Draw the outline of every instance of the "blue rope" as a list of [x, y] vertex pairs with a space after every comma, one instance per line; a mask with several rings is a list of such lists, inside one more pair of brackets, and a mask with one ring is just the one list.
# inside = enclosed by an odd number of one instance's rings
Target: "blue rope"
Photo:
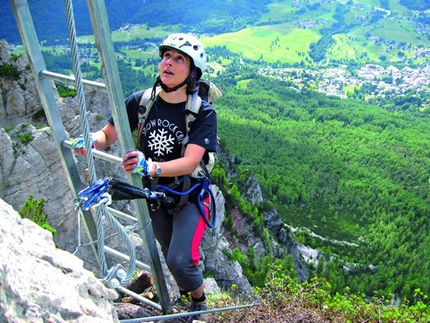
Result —
[[201, 199], [207, 191], [208, 192], [211, 200], [211, 204], [215, 202], [215, 199], [213, 193], [210, 188], [210, 180], [207, 178], [205, 178], [202, 183], [198, 183], [193, 186], [188, 190], [184, 192], [179, 192], [172, 189], [166, 186], [162, 185], [157, 185], [155, 189], [161, 189], [175, 195], [182, 196], [188, 195], [197, 188], [201, 186], [202, 188], [200, 193], [198, 196], [198, 207], [201, 215], [209, 228], [214, 228], [216, 221], [216, 209], [214, 205], [213, 209], [213, 213], [212, 221], [209, 221], [203, 209], [203, 204]]
[[166, 186], [162, 185], [157, 185], [155, 189], [161, 189], [170, 193], [175, 194], [173, 195], [183, 196], [188, 195], [197, 188], [202, 185], [201, 183], [197, 183], [187, 191], [183, 192], [179, 192], [172, 189]]

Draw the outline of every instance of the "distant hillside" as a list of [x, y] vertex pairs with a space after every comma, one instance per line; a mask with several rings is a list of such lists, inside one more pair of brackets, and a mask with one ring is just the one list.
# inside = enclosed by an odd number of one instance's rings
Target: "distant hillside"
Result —
[[299, 67], [330, 63], [331, 65], [342, 64], [349, 66], [360, 66], [370, 63], [380, 64], [427, 65], [430, 57], [428, 50], [430, 46], [430, 16], [427, 12], [410, 10], [406, 5], [416, 9], [418, 2], [401, 4], [393, 0], [376, 0], [347, 2], [338, 0], [322, 1], [293, 2], [284, 0], [266, 5], [269, 10], [264, 12], [258, 24], [236, 32], [227, 33], [205, 38], [204, 43], [208, 46], [226, 46], [230, 51], [242, 54], [244, 58], [262, 62], [263, 61], [280, 66], [290, 64]]
[[[430, 8], [428, 1], [362, 0], [353, 1], [331, 0], [327, 1], [311, 0], [304, 2], [285, 0], [267, 0], [255, 2], [251, 0], [225, 1], [220, 0], [199, 2], [198, 6], [191, 0], [180, 2], [169, 2], [168, 6], [157, 0], [148, 1], [129, 0], [126, 7], [118, 0], [107, 0], [106, 4], [112, 32], [127, 24], [139, 25], [146, 24], [145, 33], [129, 34], [130, 28], [125, 29], [121, 42], [126, 43], [137, 37], [154, 38], [157, 43], [161, 36], [153, 34], [155, 27], [163, 27], [169, 31], [193, 32], [201, 36], [207, 47], [224, 46], [231, 51], [253, 61], [263, 61], [270, 64], [287, 65], [298, 67], [327, 63], [352, 66], [373, 63], [378, 64], [427, 65], [430, 60], [430, 15], [425, 10]], [[63, 2], [56, 1], [48, 4], [47, 0], [30, 0], [29, 5], [32, 13], [39, 39], [44, 41], [45, 46], [56, 45], [67, 42], [67, 29]], [[21, 43], [9, 0], [0, 0], [2, 7], [0, 33], [0, 39], [4, 38], [10, 43]], [[92, 34], [85, 0], [74, 0], [76, 26], [78, 35]]]
[[[149, 1], [129, 0], [125, 6], [121, 0], [105, 0], [112, 31], [128, 24], [147, 24], [151, 27], [163, 25], [170, 25], [185, 31], [194, 31], [200, 34], [218, 34], [240, 30], [250, 26], [265, 25], [276, 25], [284, 23], [292, 23], [295, 28], [323, 29], [322, 34], [333, 28], [333, 34], [346, 33], [350, 32], [359, 38], [366, 33], [375, 36], [384, 37], [384, 31], [392, 31], [392, 37], [399, 37], [397, 27], [381, 23], [381, 19], [386, 18], [390, 13], [378, 9], [388, 10], [397, 20], [408, 33], [425, 33], [427, 24], [430, 19], [425, 10], [430, 9], [430, 2], [423, 0], [403, 0], [399, 2], [391, 0], [350, 1], [346, 3], [338, 0], [322, 1], [312, 0], [304, 2], [264, 0], [258, 1], [247, 0], [227, 1], [218, 0], [210, 1], [201, 1], [197, 6], [195, 1], [187, 0], [180, 2], [171, 1], [168, 6], [163, 2], [155, 0]], [[38, 34], [40, 40], [65, 39], [67, 32], [64, 5], [63, 1], [33, 0], [28, 0]], [[0, 39], [6, 39], [9, 43], [20, 42], [20, 38], [13, 14], [10, 0], [0, 0], [1, 9], [0, 16]], [[73, 2], [77, 31], [79, 35], [92, 33], [85, 0], [75, 0]], [[395, 38], [400, 43], [403, 39]], [[412, 13], [411, 10], [422, 11]]]
[[[252, 0], [237, 0], [233, 2], [227, 2], [219, 0], [211, 1], [204, 1], [197, 3], [192, 0], [185, 0], [180, 2], [172, 1], [168, 3], [157, 1], [128, 0], [126, 3], [120, 0], [107, 0], [106, 4], [111, 30], [115, 30], [127, 24], [147, 24], [151, 27], [161, 25], [179, 25], [183, 31], [197, 29], [203, 33], [219, 33], [237, 30], [255, 22], [259, 19], [266, 7], [273, 0], [264, 0], [256, 2]], [[67, 28], [63, 1], [35, 0], [29, 0], [29, 5], [37, 31], [40, 40], [67, 39]], [[0, 19], [2, 23], [0, 29], [0, 39], [6, 39], [9, 43], [20, 42], [20, 38], [13, 14], [10, 0], [0, 0]], [[73, 4], [77, 30], [78, 34], [88, 34], [92, 32], [85, 0], [75, 0]]]
[[430, 9], [430, 3], [426, 0], [400, 0], [400, 4], [404, 5], [405, 6], [411, 10], [417, 10], [421, 11]]
[[[224, 97], [217, 102], [219, 133], [224, 149], [234, 153], [236, 164], [229, 167], [237, 167], [239, 174], [255, 173], [267, 202], [275, 204], [280, 218], [294, 227], [307, 229], [295, 232], [297, 240], [323, 252], [327, 263], [321, 262], [315, 269], [319, 277], [327, 278], [334, 292], [342, 293], [347, 285], [353, 293], [386, 296], [413, 299], [417, 288], [427, 294], [430, 292], [428, 274], [430, 267], [428, 228], [429, 228], [430, 204], [428, 163], [430, 155], [430, 134], [424, 131], [430, 120], [430, 111], [410, 110], [389, 111], [357, 100], [344, 100], [309, 91], [297, 92], [288, 88], [285, 83], [249, 74], [248, 79], [245, 71], [233, 78], [236, 69], [214, 81], [223, 89]], [[254, 214], [254, 224], [259, 222], [258, 216]]]
[[[40, 40], [67, 39], [67, 31], [66, 16], [63, 1], [33, 0], [28, 0], [29, 6], [38, 36]], [[139, 0], [128, 0], [125, 7], [123, 1], [115, 0], [110, 0], [106, 2], [107, 9], [110, 14], [110, 25], [113, 30], [118, 28], [129, 22], [134, 13], [138, 12], [143, 2]], [[0, 12], [0, 21], [2, 21], [0, 29], [0, 39], [5, 39], [10, 43], [21, 42], [21, 40], [13, 13], [10, 0], [0, 0], [0, 5], [2, 9]], [[92, 33], [86, 2], [85, 0], [75, 0], [73, 3], [76, 27], [78, 34], [85, 34]]]

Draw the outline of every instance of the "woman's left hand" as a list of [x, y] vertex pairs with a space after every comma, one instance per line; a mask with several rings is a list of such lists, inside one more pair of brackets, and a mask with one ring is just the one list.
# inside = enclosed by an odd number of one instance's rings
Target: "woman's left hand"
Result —
[[145, 158], [144, 154], [137, 150], [133, 150], [135, 151], [130, 151], [125, 154], [123, 160], [120, 164], [124, 171], [128, 173], [137, 173], [141, 175], [142, 176], [147, 176], [150, 172], [149, 167], [149, 163]]

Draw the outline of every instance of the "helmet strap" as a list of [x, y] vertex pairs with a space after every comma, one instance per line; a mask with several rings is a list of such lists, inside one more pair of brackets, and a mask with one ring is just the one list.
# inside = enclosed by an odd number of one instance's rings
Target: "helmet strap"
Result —
[[196, 77], [197, 72], [195, 68], [194, 67], [186, 79], [180, 84], [172, 88], [169, 87], [162, 82], [159, 76], [157, 76], [156, 83], [154, 86], [155, 87], [157, 83], [161, 86], [163, 90], [167, 93], [173, 92], [177, 90], [187, 84], [190, 84], [192, 80]]

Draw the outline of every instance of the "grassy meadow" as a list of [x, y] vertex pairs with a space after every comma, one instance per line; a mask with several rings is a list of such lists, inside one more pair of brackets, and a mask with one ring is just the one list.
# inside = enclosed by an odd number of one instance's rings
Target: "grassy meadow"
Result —
[[215, 46], [225, 46], [233, 52], [242, 54], [244, 58], [255, 60], [262, 60], [271, 63], [279, 61], [283, 62], [294, 63], [300, 62], [306, 58], [310, 43], [318, 41], [320, 35], [315, 31], [308, 29], [297, 29], [293, 27], [291, 23], [283, 23], [285, 24], [254, 27], [250, 27], [237, 32], [218, 35], [211, 37], [206, 37], [202, 38], [202, 42], [209, 48]]

